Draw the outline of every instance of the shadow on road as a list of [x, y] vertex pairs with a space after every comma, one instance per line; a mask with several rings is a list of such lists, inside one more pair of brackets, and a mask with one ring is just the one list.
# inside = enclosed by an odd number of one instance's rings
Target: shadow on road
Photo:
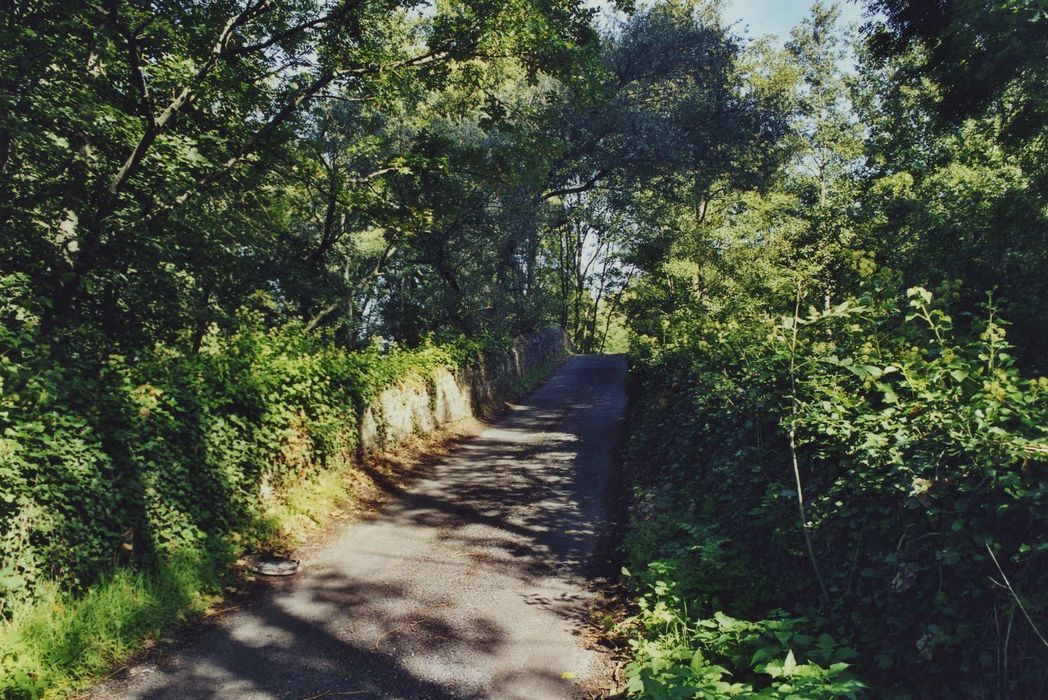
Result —
[[295, 700], [346, 697], [373, 698], [571, 698], [573, 676], [593, 675], [600, 655], [582, 649], [575, 635], [587, 620], [590, 601], [583, 584], [593, 570], [601, 535], [608, 527], [608, 490], [614, 482], [614, 450], [625, 402], [622, 387], [624, 364], [621, 358], [575, 357], [499, 422], [461, 444], [427, 477], [405, 487], [378, 471], [369, 475], [390, 497], [379, 516], [353, 526], [305, 565], [302, 574], [203, 632], [182, 649], [153, 664], [129, 670], [126, 679], [100, 687], [92, 697], [128, 697], [158, 700], [193, 698], [273, 698]]

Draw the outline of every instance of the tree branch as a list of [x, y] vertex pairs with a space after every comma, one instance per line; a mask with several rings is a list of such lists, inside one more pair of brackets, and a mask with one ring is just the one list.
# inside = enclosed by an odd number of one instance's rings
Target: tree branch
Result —
[[149, 124], [142, 136], [120, 168], [111, 179], [106, 198], [100, 210], [98, 218], [106, 218], [116, 196], [137, 168], [158, 136], [172, 119], [181, 111], [194, 95], [223, 56], [237, 29], [268, 8], [273, 0], [260, 0], [255, 4], [250, 4], [240, 13], [229, 19], [220, 33], [212, 50], [207, 59], [176, 97], [172, 99], [158, 116], [150, 116]]
[[597, 171], [593, 176], [583, 183], [576, 186], [547, 191], [540, 195], [540, 199], [549, 199], [566, 195], [581, 193], [593, 189], [599, 181], [612, 172], [616, 166], [608, 166]]
[[110, 0], [108, 12], [110, 19], [125, 40], [128, 50], [128, 62], [132, 77], [140, 96], [140, 109], [145, 120], [147, 130], [155, 127], [154, 107], [142, 69], [142, 65], [138, 42], [138, 33], [120, 19], [118, 0]]
[[356, 3], [344, 2], [341, 5], [327, 14], [295, 26], [271, 36], [264, 40], [248, 45], [225, 51], [225, 56], [231, 56], [242, 55], [264, 50], [282, 42], [296, 37], [311, 29], [319, 27], [334, 21], [339, 21], [345, 18]]
[[803, 288], [802, 282], [799, 278], [797, 282], [795, 312], [793, 318], [790, 352], [791, 413], [789, 433], [789, 445], [797, 491], [797, 501], [801, 527], [806, 546], [816, 579], [824, 600], [828, 605], [832, 602], [820, 571], [809, 532], [798, 460], [796, 435], [797, 417], [797, 401], [796, 356], [798, 341], [798, 332], [801, 320], [799, 315]]

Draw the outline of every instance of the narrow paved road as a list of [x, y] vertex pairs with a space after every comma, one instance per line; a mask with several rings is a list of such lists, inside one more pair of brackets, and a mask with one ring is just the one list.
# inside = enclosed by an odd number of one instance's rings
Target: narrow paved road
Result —
[[463, 443], [426, 478], [414, 484], [371, 521], [354, 524], [303, 563], [303, 571], [283, 586], [210, 627], [183, 648], [94, 690], [92, 698], [302, 700], [309, 698], [486, 698], [536, 700], [573, 697], [579, 685], [600, 677], [605, 662], [600, 653], [587, 649], [578, 635], [590, 597], [585, 586], [608, 522], [607, 500], [613, 484], [615, 451], [624, 411], [625, 359], [617, 356], [573, 356], [546, 383], [517, 403], [504, 419]]

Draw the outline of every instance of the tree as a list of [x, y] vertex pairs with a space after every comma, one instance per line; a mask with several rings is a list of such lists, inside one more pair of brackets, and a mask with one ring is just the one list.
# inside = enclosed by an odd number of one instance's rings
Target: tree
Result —
[[[234, 309], [257, 290], [272, 291], [271, 280], [259, 280], [256, 271], [279, 266], [302, 192], [286, 186], [286, 174], [307, 172], [317, 166], [328, 173], [323, 189], [333, 217], [325, 211], [320, 238], [300, 262], [307, 268], [331, 253], [346, 232], [341, 216], [347, 187], [358, 190], [404, 168], [390, 160], [349, 174], [333, 152], [298, 147], [317, 123], [331, 123], [330, 102], [347, 99], [392, 105], [412, 75], [427, 90], [438, 90], [471, 60], [482, 68], [503, 55], [514, 57], [530, 79], [548, 69], [570, 71], [571, 56], [593, 39], [586, 12], [573, 3], [441, 3], [433, 15], [417, 14], [411, 1], [252, 0], [190, 5], [108, 1], [102, 4], [16, 3], [4, 14], [2, 66], [7, 96], [0, 119], [0, 221], [10, 234], [2, 244], [4, 271], [27, 273], [47, 307], [48, 334], [88, 336], [99, 350], [174, 339], [190, 327], [195, 339], [206, 319]], [[331, 305], [303, 288], [292, 289], [300, 315], [314, 316]], [[374, 277], [367, 265], [359, 274]]]

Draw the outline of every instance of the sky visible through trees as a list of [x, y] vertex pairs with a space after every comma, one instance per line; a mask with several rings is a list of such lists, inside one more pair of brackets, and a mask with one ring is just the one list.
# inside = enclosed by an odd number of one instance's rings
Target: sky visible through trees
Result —
[[[772, 34], [785, 41], [790, 30], [802, 22], [810, 10], [811, 4], [803, 0], [787, 0], [780, 2], [773, 0], [732, 0], [723, 4], [722, 14], [726, 22], [730, 24], [738, 23], [742, 27], [747, 29], [750, 36], [755, 37]], [[845, 25], [858, 25], [866, 21], [867, 8], [863, 4], [855, 2], [843, 2], [838, 5], [840, 12], [840, 22]]]

